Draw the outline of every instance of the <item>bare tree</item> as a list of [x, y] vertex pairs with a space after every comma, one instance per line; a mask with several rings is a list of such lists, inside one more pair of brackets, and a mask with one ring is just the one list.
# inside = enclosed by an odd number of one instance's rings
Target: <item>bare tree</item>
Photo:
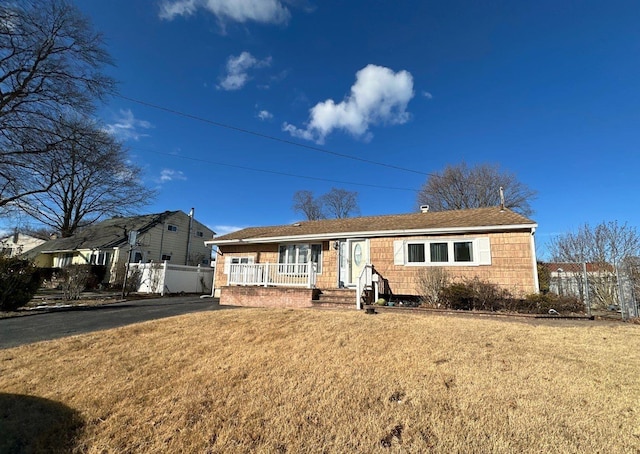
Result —
[[[549, 251], [554, 262], [592, 263], [594, 266], [588, 277], [590, 294], [603, 306], [617, 303], [618, 297], [618, 267], [634, 263], [640, 255], [640, 234], [636, 228], [625, 223], [620, 225], [617, 221], [602, 222], [594, 227], [584, 223], [575, 233], [571, 232], [553, 238], [549, 244]], [[582, 274], [576, 276], [579, 286], [583, 285]], [[628, 277], [635, 284], [635, 274], [631, 273]]]
[[295, 212], [304, 214], [308, 220], [317, 220], [322, 219], [325, 217], [323, 213], [321, 199], [315, 198], [312, 192], [307, 190], [298, 190], [293, 197], [293, 209]]
[[418, 194], [417, 199], [418, 205], [429, 205], [430, 210], [437, 211], [497, 206], [501, 205], [500, 192], [500, 187], [504, 189], [505, 207], [529, 217], [533, 212], [530, 203], [536, 196], [536, 192], [518, 180], [514, 174], [501, 170], [497, 165], [483, 164], [470, 168], [463, 161], [460, 165], [448, 165], [443, 171], [430, 175]]
[[79, 228], [93, 223], [107, 216], [131, 214], [137, 208], [145, 205], [153, 199], [154, 193], [141, 184], [141, 168], [130, 163], [121, 144], [92, 121], [83, 119], [73, 119], [58, 124], [59, 135], [68, 138], [53, 151], [51, 161], [55, 163], [55, 167], [52, 171], [52, 178], [55, 182], [47, 192], [32, 194], [21, 200], [20, 209], [41, 223], [54, 229], [64, 237], [70, 236]]
[[359, 193], [336, 188], [332, 188], [329, 192], [321, 197], [323, 205], [328, 217], [339, 218], [346, 218], [360, 213], [357, 198], [358, 194]]
[[95, 101], [102, 100], [114, 87], [114, 81], [101, 71], [112, 62], [104, 46], [102, 36], [94, 31], [88, 20], [68, 0], [22, 0], [18, 2], [3, 2], [0, 6], [0, 207], [18, 201], [25, 196], [45, 192], [57, 183], [51, 170], [50, 155], [64, 139], [56, 134], [56, 126], [61, 117], [71, 112], [81, 115], [90, 115], [95, 107]]
[[617, 265], [627, 258], [640, 256], [640, 235], [635, 227], [630, 226], [626, 223], [620, 225], [617, 221], [602, 222], [594, 227], [584, 223], [575, 233], [568, 233], [557, 236], [550, 241], [549, 250], [553, 261], [560, 262], [581, 262], [602, 263]]
[[328, 218], [346, 218], [359, 213], [359, 208], [357, 200], [358, 193], [336, 188], [333, 188], [327, 193], [316, 198], [311, 191], [305, 190], [301, 190], [296, 192], [293, 197], [293, 207], [294, 211], [305, 215], [308, 220], [316, 220]]

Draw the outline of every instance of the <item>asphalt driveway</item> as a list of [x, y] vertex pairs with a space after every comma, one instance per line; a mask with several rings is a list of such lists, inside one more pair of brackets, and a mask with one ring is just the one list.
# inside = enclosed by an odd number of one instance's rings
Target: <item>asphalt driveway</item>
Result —
[[0, 319], [0, 348], [8, 348], [30, 343], [113, 328], [146, 321], [196, 312], [208, 311], [233, 308], [229, 306], [220, 306], [217, 299], [192, 297], [172, 297], [153, 299], [139, 300], [93, 307], [79, 307], [18, 317]]

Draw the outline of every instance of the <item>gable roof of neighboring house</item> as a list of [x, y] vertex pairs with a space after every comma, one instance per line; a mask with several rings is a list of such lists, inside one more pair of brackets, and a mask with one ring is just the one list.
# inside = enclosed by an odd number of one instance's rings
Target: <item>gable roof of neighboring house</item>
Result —
[[41, 253], [61, 252], [92, 249], [105, 249], [117, 247], [127, 244], [129, 231], [137, 230], [141, 234], [181, 211], [166, 211], [162, 213], [130, 217], [116, 217], [82, 229], [70, 237], [51, 240], [29, 251], [26, 256], [33, 257]]
[[404, 236], [411, 235], [458, 233], [478, 231], [500, 231], [518, 229], [535, 229], [537, 224], [524, 216], [507, 209], [496, 207], [434, 212], [423, 212], [395, 215], [372, 216], [312, 221], [304, 221], [288, 225], [261, 227], [252, 227], [227, 234], [206, 242], [206, 244], [262, 243], [292, 240], [313, 240], [356, 237]]
[[[543, 265], [552, 273], [583, 273], [584, 269], [582, 263], [570, 262], [544, 262]], [[611, 264], [594, 262], [586, 262], [586, 269], [587, 273], [602, 272], [613, 272], [614, 268]]]

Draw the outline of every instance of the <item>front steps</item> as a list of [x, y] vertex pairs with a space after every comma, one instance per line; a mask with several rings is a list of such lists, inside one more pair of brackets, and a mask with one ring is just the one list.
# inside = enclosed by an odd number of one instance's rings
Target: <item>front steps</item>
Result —
[[352, 309], [356, 309], [356, 290], [347, 288], [337, 289], [318, 289], [315, 293], [312, 302], [314, 307], [326, 307]]

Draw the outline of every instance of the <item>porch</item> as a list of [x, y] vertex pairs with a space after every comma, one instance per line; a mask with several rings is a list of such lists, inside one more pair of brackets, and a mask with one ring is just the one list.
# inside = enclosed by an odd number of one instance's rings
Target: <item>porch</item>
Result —
[[314, 263], [297, 264], [262, 263], [258, 264], [230, 264], [227, 282], [227, 286], [299, 287], [311, 289], [315, 287], [317, 278], [317, 269]]
[[[317, 276], [317, 268], [315, 263], [297, 264], [263, 263], [261, 264], [231, 264], [228, 271], [226, 286], [221, 289], [221, 300], [226, 304], [245, 305], [249, 306], [312, 307], [313, 303], [328, 306], [336, 305], [342, 307], [347, 303], [360, 310], [363, 305], [378, 300], [380, 277], [375, 271], [371, 264], [364, 265], [358, 275], [355, 284], [346, 288], [341, 288], [337, 282], [335, 288], [316, 288]], [[276, 301], [282, 299], [280, 303]]]

